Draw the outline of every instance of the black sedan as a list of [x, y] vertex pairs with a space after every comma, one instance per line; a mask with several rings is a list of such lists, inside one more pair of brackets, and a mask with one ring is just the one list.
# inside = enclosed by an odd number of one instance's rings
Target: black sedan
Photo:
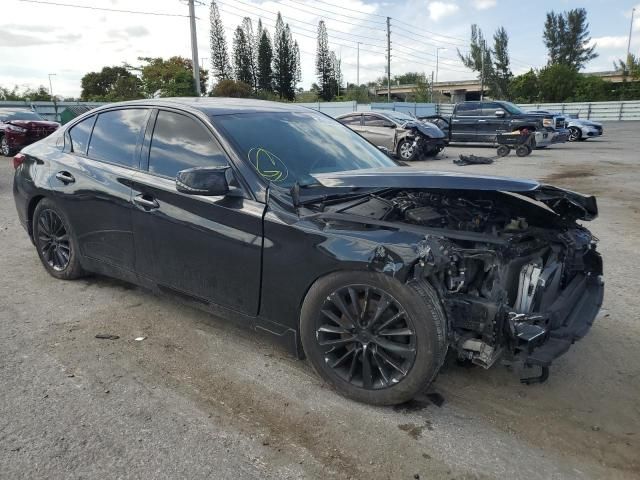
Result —
[[450, 349], [457, 357], [488, 368], [500, 358], [537, 370], [525, 382], [544, 381], [551, 361], [589, 331], [603, 298], [602, 264], [593, 235], [577, 222], [597, 216], [596, 199], [528, 180], [431, 172], [401, 166], [356, 133], [323, 114], [288, 104], [228, 99], [164, 99], [113, 104], [86, 113], [47, 138], [28, 147], [15, 157], [14, 195], [19, 216], [46, 270], [57, 279], [73, 279], [92, 272], [139, 284], [241, 322], [280, 339], [302, 358], [305, 354], [321, 376], [347, 397], [375, 404], [393, 404], [409, 400], [433, 380]]

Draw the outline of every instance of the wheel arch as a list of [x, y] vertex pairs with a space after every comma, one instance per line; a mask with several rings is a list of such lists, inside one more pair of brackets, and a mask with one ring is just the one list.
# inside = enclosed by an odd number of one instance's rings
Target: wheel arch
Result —
[[33, 239], [33, 218], [35, 210], [38, 204], [46, 197], [43, 195], [36, 195], [29, 200], [27, 211], [27, 227], [29, 236]]

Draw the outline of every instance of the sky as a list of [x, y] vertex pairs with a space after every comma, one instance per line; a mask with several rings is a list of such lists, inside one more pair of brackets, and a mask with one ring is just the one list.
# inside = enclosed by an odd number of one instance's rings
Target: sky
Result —
[[[359, 81], [365, 83], [385, 75], [386, 17], [391, 16], [391, 75], [414, 71], [424, 72], [427, 76], [436, 71], [436, 51], [438, 56], [438, 81], [473, 79], [475, 74], [463, 67], [457, 57], [457, 49], [468, 49], [471, 23], [477, 23], [488, 39], [498, 27], [504, 26], [510, 37], [509, 49], [515, 74], [543, 66], [547, 61], [542, 35], [545, 13], [550, 10], [561, 11], [579, 7], [587, 8], [591, 35], [600, 56], [586, 66], [585, 71], [611, 71], [614, 60], [625, 58], [632, 8], [636, 7], [631, 52], [640, 55], [640, 3], [636, 0], [539, 0], [533, 3], [510, 0], [278, 0], [217, 0], [225, 28], [228, 45], [232, 43], [233, 29], [248, 15], [255, 24], [260, 17], [268, 30], [273, 34], [276, 12], [280, 11], [300, 46], [302, 61], [302, 87], [309, 88], [315, 80], [316, 29], [318, 21], [323, 18], [327, 26], [330, 46], [341, 60], [344, 79], [353, 84], [358, 77], [357, 61], [359, 41]], [[0, 16], [0, 85], [11, 88], [15, 85], [26, 87], [48, 86], [50, 73], [55, 94], [66, 97], [78, 97], [81, 91], [80, 80], [85, 73], [99, 70], [104, 66], [135, 64], [138, 56], [167, 57], [178, 55], [191, 58], [188, 10], [185, 0], [0, 0], [3, 12]], [[202, 66], [209, 67], [209, 0], [201, 0], [196, 7], [198, 47]], [[95, 8], [132, 10], [168, 14], [172, 16], [103, 11]], [[73, 4], [93, 8], [73, 8], [45, 3]]]

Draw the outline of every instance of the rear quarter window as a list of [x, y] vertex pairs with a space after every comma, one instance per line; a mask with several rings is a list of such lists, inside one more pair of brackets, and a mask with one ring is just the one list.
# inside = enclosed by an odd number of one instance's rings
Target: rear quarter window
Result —
[[69, 131], [69, 136], [71, 140], [71, 151], [77, 153], [86, 154], [93, 125], [95, 120], [95, 115], [85, 119], [73, 126]]

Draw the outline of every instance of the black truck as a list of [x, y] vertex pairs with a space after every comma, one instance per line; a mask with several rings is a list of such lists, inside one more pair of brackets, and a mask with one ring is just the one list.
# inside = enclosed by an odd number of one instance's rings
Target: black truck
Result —
[[565, 129], [565, 121], [564, 117], [551, 114], [538, 114], [525, 112], [512, 102], [493, 101], [469, 101], [456, 104], [451, 117], [441, 116], [432, 116], [422, 118], [438, 125], [447, 136], [450, 142], [464, 142], [495, 143], [497, 134], [511, 132], [526, 129], [532, 132], [542, 132], [544, 138], [537, 137], [539, 145], [553, 143], [560, 130]]

